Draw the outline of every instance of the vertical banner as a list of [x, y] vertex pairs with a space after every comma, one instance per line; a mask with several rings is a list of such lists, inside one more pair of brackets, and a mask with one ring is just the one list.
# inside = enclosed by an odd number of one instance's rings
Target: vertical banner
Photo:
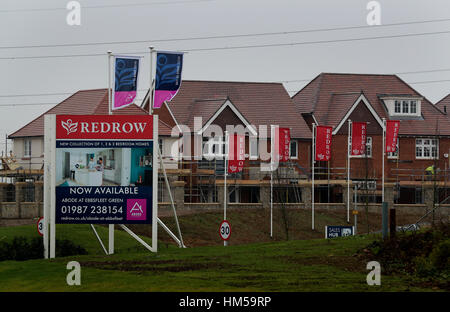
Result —
[[136, 98], [139, 69], [140, 57], [120, 56], [114, 56], [114, 91], [112, 94], [112, 110], [120, 109], [128, 106], [133, 103], [134, 99]]
[[279, 162], [284, 162], [289, 161], [290, 155], [290, 129], [288, 128], [278, 128], [278, 134], [275, 139], [279, 141], [274, 144], [278, 144], [278, 155], [277, 155]]
[[181, 85], [181, 80], [183, 60], [183, 53], [175, 52], [157, 52], [156, 63], [156, 69], [155, 86], [153, 108], [160, 108], [165, 101], [170, 101], [177, 93]]
[[351, 142], [351, 154], [352, 156], [356, 156], [365, 154], [366, 143], [367, 127], [367, 123], [363, 122], [352, 122]]
[[398, 138], [399, 128], [400, 121], [396, 120], [388, 120], [390, 121], [386, 121], [386, 142], [385, 151], [389, 153], [390, 151], [391, 153], [396, 151], [397, 142]]
[[326, 126], [317, 126], [316, 129], [316, 137], [315, 142], [316, 140], [315, 149], [315, 160], [318, 161], [329, 161], [331, 157], [331, 153], [332, 131], [332, 127]]
[[228, 137], [229, 142], [228, 145], [229, 147], [228, 158], [227, 173], [234, 173], [241, 172], [243, 169], [245, 157], [245, 135], [233, 134]]

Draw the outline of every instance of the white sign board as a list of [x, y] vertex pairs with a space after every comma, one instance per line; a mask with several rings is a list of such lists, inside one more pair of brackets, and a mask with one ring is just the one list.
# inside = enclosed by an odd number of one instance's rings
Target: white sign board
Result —
[[219, 232], [221, 239], [225, 241], [229, 240], [231, 233], [231, 227], [228, 221], [226, 220], [224, 220], [220, 225]]

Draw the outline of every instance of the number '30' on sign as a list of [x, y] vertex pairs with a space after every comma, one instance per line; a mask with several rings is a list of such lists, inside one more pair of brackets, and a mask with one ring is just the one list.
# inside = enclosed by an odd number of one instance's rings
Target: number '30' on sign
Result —
[[226, 241], [229, 240], [231, 233], [231, 227], [228, 221], [226, 220], [224, 220], [220, 225], [219, 229], [219, 233], [222, 240]]

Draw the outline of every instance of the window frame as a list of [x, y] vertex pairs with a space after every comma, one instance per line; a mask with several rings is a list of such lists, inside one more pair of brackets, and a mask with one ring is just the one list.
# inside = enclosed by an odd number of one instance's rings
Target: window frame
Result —
[[393, 99], [389, 99], [390, 103], [388, 104], [389, 108], [389, 112], [391, 116], [396, 116], [417, 117], [421, 117], [421, 104], [422, 100], [415, 98], [399, 98]]
[[[394, 113], [397, 114], [401, 114], [402, 108], [402, 104], [400, 100], [395, 100], [394, 103]], [[397, 110], [398, 107], [398, 112]]]
[[[439, 159], [439, 139], [430, 138], [424, 137], [420, 137], [422, 138], [416, 138], [415, 141], [415, 158], [420, 160]], [[428, 149], [429, 155], [430, 156], [425, 156], [424, 157], [426, 148]], [[418, 148], [420, 148], [421, 152], [421, 156], [418, 156]], [[435, 156], [433, 156], [433, 147], [435, 150]], [[419, 139], [421, 141], [419, 145], [418, 143]], [[425, 143], [428, 142], [430, 143]]]
[[[203, 137], [202, 148], [202, 158], [223, 159], [227, 153], [227, 144], [225, 144], [225, 137]], [[216, 146], [218, 146], [219, 152], [214, 152]], [[207, 153], [205, 153], [205, 145], [207, 145], [208, 146]]]
[[[292, 159], [297, 160], [299, 156], [298, 153], [298, 140], [291, 140], [289, 146], [289, 159]], [[292, 143], [295, 143], [295, 156], [292, 156]]]
[[[259, 156], [259, 148], [258, 139], [256, 138], [249, 137], [249, 159], [252, 160], [257, 160]], [[252, 143], [256, 145], [253, 147], [252, 148]]]
[[[32, 140], [30, 139], [24, 139], [24, 152], [23, 157], [26, 158], [31, 158], [32, 154]], [[28, 147], [28, 151], [27, 150], [27, 145]], [[26, 152], [30, 152], [28, 153]]]
[[386, 154], [388, 159], [399, 159], [399, 142], [400, 138], [398, 137], [397, 136], [396, 148], [396, 152], [389, 152]]
[[[366, 145], [366, 150], [369, 150], [369, 153], [368, 152], [367, 158], [372, 158], [373, 154], [373, 141], [371, 136], [366, 136]], [[365, 158], [366, 156], [365, 154], [359, 155], [351, 155], [351, 135], [348, 140], [348, 153], [350, 158]], [[370, 148], [368, 149], [367, 147], [369, 147], [370, 145]]]

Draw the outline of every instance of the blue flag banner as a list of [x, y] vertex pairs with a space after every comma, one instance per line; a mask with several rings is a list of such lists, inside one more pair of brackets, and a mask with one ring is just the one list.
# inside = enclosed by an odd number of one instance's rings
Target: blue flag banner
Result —
[[139, 69], [140, 57], [115, 56], [114, 67], [114, 90], [112, 100], [112, 110], [120, 109], [128, 106], [133, 103], [137, 93], [137, 86]]
[[170, 101], [177, 93], [181, 85], [181, 80], [183, 60], [183, 53], [175, 52], [157, 52], [156, 66], [155, 89], [153, 107], [156, 108], [160, 108], [165, 101]]

